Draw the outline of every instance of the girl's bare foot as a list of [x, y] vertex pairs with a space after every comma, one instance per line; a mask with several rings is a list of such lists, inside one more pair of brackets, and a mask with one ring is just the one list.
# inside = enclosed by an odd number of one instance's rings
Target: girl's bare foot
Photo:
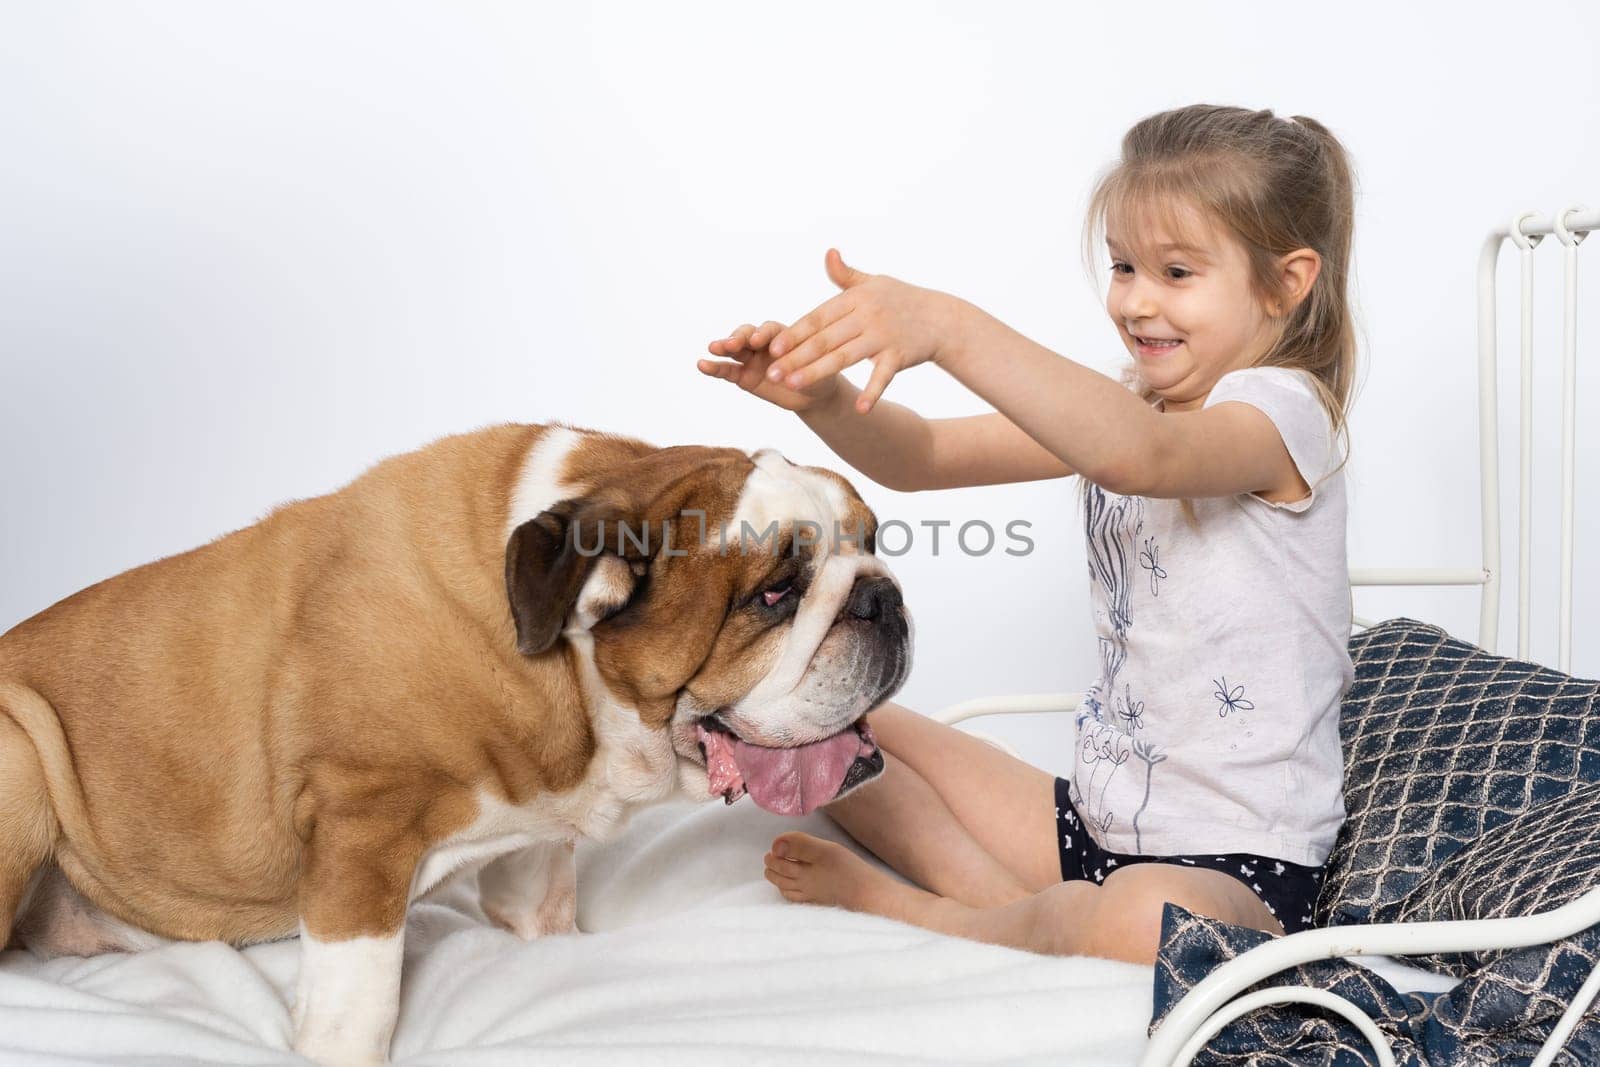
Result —
[[870, 865], [843, 846], [796, 830], [778, 835], [765, 859], [765, 879], [777, 886], [786, 900], [822, 904], [894, 918], [902, 918], [909, 897], [917, 892]]
[[[795, 830], [778, 836], [765, 858], [767, 880], [773, 883], [787, 900], [832, 905], [889, 918], [948, 935], [1043, 953], [1082, 954], [1083, 949], [1067, 944], [1058, 932], [1080, 923], [1092, 902], [1083, 895], [1103, 892], [1089, 882], [1062, 882], [1036, 895], [1028, 895], [1005, 905], [989, 908], [976, 907], [905, 884], [874, 867], [843, 846]], [[1074, 923], [1063, 922], [1061, 915], [1072, 915]]]

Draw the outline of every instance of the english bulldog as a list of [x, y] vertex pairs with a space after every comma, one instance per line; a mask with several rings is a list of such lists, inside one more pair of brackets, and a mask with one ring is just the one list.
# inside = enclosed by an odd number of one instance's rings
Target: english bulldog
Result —
[[632, 809], [677, 796], [752, 800], [776, 813], [806, 813], [873, 778], [884, 765], [864, 715], [900, 687], [910, 668], [911, 624], [897, 583], [874, 551], [875, 517], [844, 478], [767, 451], [671, 447], [559, 425], [505, 425], [451, 437], [380, 463], [338, 492], [277, 507], [257, 524], [86, 588], [0, 635], [0, 946], [16, 939], [44, 956], [142, 948], [169, 939], [218, 939], [240, 945], [300, 935], [301, 961], [294, 1012], [294, 1049], [325, 1064], [382, 1062], [397, 1018], [404, 924], [409, 903], [455, 876], [475, 870], [484, 913], [524, 938], [575, 930], [574, 842], [613, 836]]

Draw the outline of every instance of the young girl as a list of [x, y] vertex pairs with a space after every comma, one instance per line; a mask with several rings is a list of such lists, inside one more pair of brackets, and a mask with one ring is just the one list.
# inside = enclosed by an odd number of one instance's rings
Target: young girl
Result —
[[[850, 835], [923, 890], [896, 881], [839, 846], [796, 831], [778, 836], [766, 858], [766, 875], [788, 900], [840, 905], [971, 938], [1039, 951], [1153, 961], [1165, 903], [1276, 934], [1309, 926], [1322, 869], [1344, 816], [1338, 709], [1353, 672], [1346, 648], [1351, 619], [1341, 444], [1356, 352], [1346, 290], [1353, 217], [1351, 170], [1343, 147], [1319, 122], [1227, 107], [1191, 106], [1151, 116], [1135, 125], [1090, 199], [1085, 251], [1102, 227], [1113, 271], [1105, 308], [1134, 362], [1121, 383], [1040, 347], [964, 300], [851, 268], [830, 248], [826, 271], [843, 291], [792, 325], [745, 325], [711, 346], [699, 369], [798, 414], [845, 462], [886, 487], [906, 491], [1081, 476], [1100, 670], [1076, 714], [1077, 742], [1068, 776], [1058, 779], [975, 738], [891, 703], [870, 713], [887, 765], [880, 777], [825, 809]], [[992, 414], [932, 421], [880, 398], [894, 374], [924, 362], [939, 366], [995, 408]], [[863, 359], [873, 363], [864, 391], [838, 372]]]

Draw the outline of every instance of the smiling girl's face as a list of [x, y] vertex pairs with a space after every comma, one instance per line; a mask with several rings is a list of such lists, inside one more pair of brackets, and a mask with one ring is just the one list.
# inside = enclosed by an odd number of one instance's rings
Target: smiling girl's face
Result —
[[1105, 236], [1112, 265], [1106, 308], [1134, 359], [1139, 378], [1162, 398], [1164, 411], [1198, 410], [1218, 379], [1232, 370], [1248, 367], [1270, 347], [1276, 326], [1250, 285], [1246, 252], [1237, 241], [1220, 232], [1186, 204], [1178, 210], [1182, 233], [1177, 235], [1163, 225], [1148, 225], [1139, 236], [1109, 219]]

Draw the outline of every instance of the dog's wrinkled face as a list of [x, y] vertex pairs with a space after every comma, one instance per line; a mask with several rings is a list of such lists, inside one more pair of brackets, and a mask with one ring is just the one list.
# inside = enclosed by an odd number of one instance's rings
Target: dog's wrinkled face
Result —
[[[726, 551], [741, 553], [741, 583], [704, 664], [684, 686], [674, 723], [674, 740], [681, 750], [690, 730], [707, 767], [709, 791], [732, 802], [747, 790], [761, 807], [784, 814], [805, 814], [880, 773], [884, 763], [863, 716], [901, 687], [911, 668], [911, 622], [896, 581], [874, 551], [876, 520], [847, 482], [828, 472], [793, 466], [773, 452], [760, 453], [737, 506]], [[751, 532], [772, 531], [767, 542], [759, 544]]]
[[[705, 794], [733, 801], [748, 791], [760, 806], [783, 814], [806, 814], [880, 773], [884, 763], [863, 716], [901, 687], [910, 670], [912, 630], [897, 582], [874, 552], [876, 519], [847, 481], [827, 470], [795, 466], [772, 450], [745, 457], [717, 449], [692, 476], [675, 480], [676, 491], [659, 493], [644, 508], [591, 500], [574, 514], [608, 518], [605, 551], [590, 557], [581, 574], [558, 580], [564, 554], [554, 545], [555, 529], [532, 530], [549, 512], [518, 530], [508, 554], [508, 584], [524, 653], [543, 639], [523, 619], [539, 604], [540, 581], [572, 595], [561, 633], [592, 644], [593, 666], [614, 698], [637, 709], [646, 724], [670, 730], [675, 751], [706, 779]], [[534, 538], [522, 552], [550, 564], [542, 579], [517, 564], [518, 536]], [[573, 519], [580, 549], [598, 546], [598, 524]], [[671, 543], [640, 513], [672, 522]], [[617, 522], [633, 525], [633, 537], [612, 534]], [[647, 529], [652, 542], [641, 549], [636, 535]], [[523, 607], [519, 612], [518, 570], [524, 578]], [[705, 512], [703, 536], [697, 512]]]

